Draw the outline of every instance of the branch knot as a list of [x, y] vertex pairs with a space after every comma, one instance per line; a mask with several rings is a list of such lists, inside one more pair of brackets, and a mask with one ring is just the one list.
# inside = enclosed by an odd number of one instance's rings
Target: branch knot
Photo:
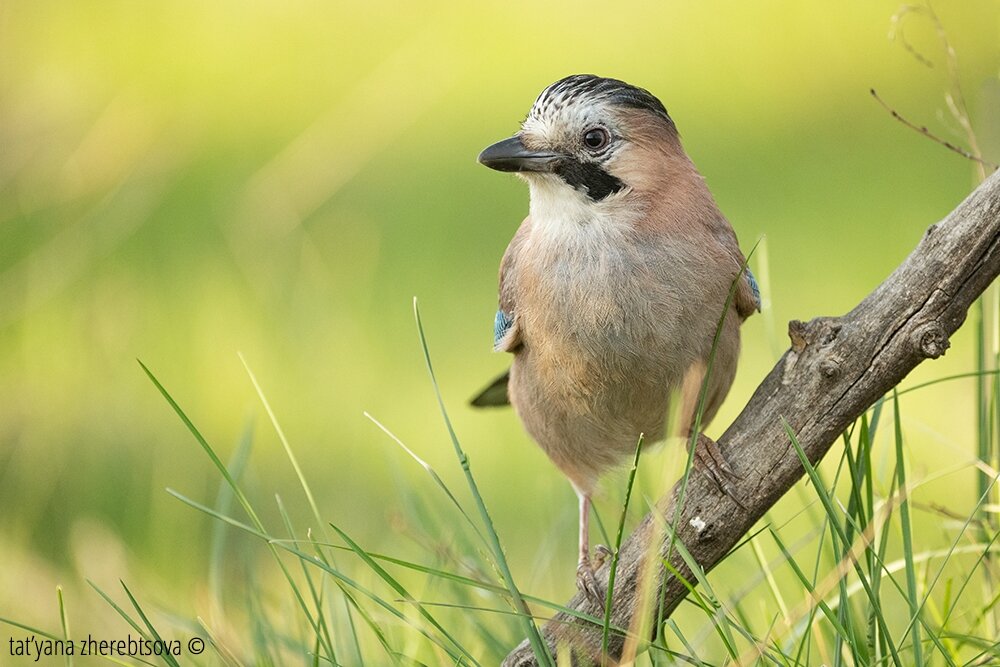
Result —
[[841, 370], [841, 364], [839, 359], [831, 356], [830, 358], [822, 361], [819, 365], [819, 371], [824, 378], [828, 380], [834, 380], [839, 377]]
[[926, 358], [937, 358], [943, 355], [950, 346], [948, 336], [942, 326], [936, 322], [927, 322], [916, 329], [911, 336], [911, 341], [919, 354]]

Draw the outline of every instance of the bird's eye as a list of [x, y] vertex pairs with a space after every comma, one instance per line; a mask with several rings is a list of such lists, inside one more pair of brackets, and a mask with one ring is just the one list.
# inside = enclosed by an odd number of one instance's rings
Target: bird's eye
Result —
[[586, 131], [583, 136], [583, 142], [586, 147], [591, 150], [598, 150], [604, 148], [610, 142], [610, 137], [607, 129], [596, 127]]

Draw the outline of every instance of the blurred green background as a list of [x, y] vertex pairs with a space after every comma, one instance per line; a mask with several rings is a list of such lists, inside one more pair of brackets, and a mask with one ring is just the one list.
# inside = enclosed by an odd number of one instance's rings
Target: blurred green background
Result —
[[[225, 458], [249, 423], [256, 437], [246, 485], [263, 508], [279, 492], [297, 518], [308, 516], [296, 480], [236, 353], [241, 351], [262, 384], [317, 494], [321, 512], [371, 549], [392, 553], [418, 552], [413, 535], [445, 530], [408, 521], [406, 496], [436, 493], [420, 468], [362, 416], [371, 412], [460, 489], [461, 474], [435, 404], [415, 332], [410, 300], [417, 296], [442, 391], [519, 579], [529, 590], [561, 600], [573, 590], [575, 505], [570, 487], [524, 434], [511, 411], [473, 412], [465, 401], [508, 362], [490, 352], [497, 262], [528, 206], [524, 184], [476, 165], [478, 150], [514, 132], [541, 88], [569, 73], [592, 72], [643, 85], [661, 98], [745, 249], [767, 237], [753, 265], [764, 282], [767, 309], [747, 323], [738, 381], [709, 434], [721, 433], [784, 348], [785, 321], [843, 313], [898, 265], [929, 225], [950, 211], [974, 184], [972, 164], [897, 124], [868, 94], [871, 87], [913, 121], [958, 144], [965, 139], [946, 108], [947, 70], [932, 24], [916, 16], [904, 24], [906, 39], [935, 65], [920, 64], [889, 31], [898, 0], [619, 3], [507, 1], [503, 3], [177, 0], [163, 2], [14, 0], [0, 4], [0, 615], [56, 628], [55, 584], [65, 585], [71, 612], [103, 608], [83, 579], [111, 588], [122, 578], [156, 603], [192, 617], [203, 610], [210, 521], [165, 493], [166, 486], [210, 504], [219, 476], [135, 363], [138, 357], [153, 370]], [[934, 5], [958, 54], [963, 88], [986, 155], [1000, 159], [1000, 1], [968, 0]], [[973, 382], [906, 396], [903, 405], [916, 477], [928, 477], [974, 457]], [[969, 326], [944, 358], [918, 369], [909, 384], [975, 368]], [[923, 486], [924, 497], [967, 510], [974, 502], [971, 471]], [[115, 624], [97, 612], [76, 624]]]

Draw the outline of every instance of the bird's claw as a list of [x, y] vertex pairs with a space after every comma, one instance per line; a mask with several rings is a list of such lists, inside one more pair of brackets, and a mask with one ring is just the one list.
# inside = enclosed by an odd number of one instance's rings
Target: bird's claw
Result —
[[743, 478], [734, 471], [725, 458], [718, 443], [701, 433], [695, 446], [694, 461], [695, 467], [711, 481], [715, 484], [718, 489], [740, 507], [746, 510], [746, 506], [736, 491], [733, 483]]
[[597, 544], [594, 548], [595, 553], [594, 562], [595, 568], [599, 568], [613, 556], [612, 550], [608, 547], [602, 544]]
[[576, 583], [578, 588], [590, 602], [600, 609], [604, 609], [605, 597], [603, 588], [597, 581], [591, 561], [587, 558], [581, 558], [577, 568]]

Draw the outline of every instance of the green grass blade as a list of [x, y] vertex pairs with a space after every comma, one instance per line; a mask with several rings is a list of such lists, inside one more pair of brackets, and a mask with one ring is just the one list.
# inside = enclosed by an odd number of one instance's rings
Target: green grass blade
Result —
[[[417, 572], [436, 577], [467, 587], [509, 597], [510, 593], [505, 586], [484, 581], [410, 562], [390, 556], [373, 552], [366, 552], [374, 559], [400, 566]], [[238, 520], [220, 514], [213, 509], [195, 501], [172, 489], [167, 489], [168, 493], [187, 505], [216, 519], [287, 550], [287, 543], [299, 543], [301, 540], [285, 540], [273, 538]], [[601, 624], [601, 619], [575, 610], [557, 603], [536, 596], [524, 595], [526, 600], [575, 617], [581, 620], [595, 624]], [[322, 546], [354, 553], [350, 547], [327, 543]], [[614, 632], [624, 632], [623, 628], [613, 627]], [[318, 554], [316, 558], [322, 558]]]
[[[864, 483], [871, 471], [864, 466], [864, 460], [860, 455], [861, 449], [866, 438], [866, 421], [863, 416], [858, 429], [853, 428], [843, 434], [843, 456], [841, 462], [848, 472], [850, 482], [848, 506], [845, 513], [846, 523], [844, 527], [848, 542], [841, 545], [838, 558], [843, 559], [848, 557], [855, 533], [862, 534], [864, 529], [872, 521], [862, 495]], [[864, 633], [865, 641], [860, 641], [858, 629], [859, 622], [853, 613], [847, 594], [847, 581], [842, 577], [838, 583], [842, 602], [838, 609], [838, 615], [851, 632], [849, 644], [855, 657], [855, 662], [862, 664], [871, 664], [872, 645], [867, 641], [868, 633]], [[859, 455], [856, 460], [853, 453], [853, 433], [858, 430]], [[842, 638], [838, 638], [835, 664], [840, 665]], [[836, 488], [842, 471], [838, 469], [832, 488]], [[864, 562], [869, 565], [868, 574], [871, 575], [870, 558]]]
[[[958, 589], [955, 593], [951, 601], [950, 605], [946, 605], [946, 612], [944, 617], [941, 622], [942, 630], [945, 630], [953, 612], [958, 608], [958, 604], [966, 588], [982, 564], [987, 561], [987, 556], [994, 554], [994, 546], [1000, 537], [1000, 531], [994, 533], [979, 555], [976, 562], [967, 571], [967, 573]], [[991, 602], [994, 604], [1000, 599], [1000, 591], [998, 591]], [[978, 624], [981, 619], [976, 619], [974, 624]]]
[[200, 630], [204, 635], [215, 652], [227, 667], [246, 667], [235, 655], [232, 651], [225, 646], [216, 632], [207, 624], [203, 618], [197, 616], [197, 620]]
[[3, 617], [0, 617], [0, 623], [8, 625], [25, 631], [32, 634], [41, 636], [52, 641], [58, 641], [62, 638], [58, 635], [30, 626], [14, 620]]
[[771, 536], [784, 556], [785, 560], [809, 596], [831, 624], [838, 634], [845, 637], [849, 634], [842, 624], [841, 620], [823, 599], [817, 595], [813, 584], [801, 569], [794, 557], [776, 531], [769, 529]]
[[[359, 604], [352, 593], [339, 580], [335, 582], [342, 592], [346, 604], [350, 605], [354, 611], [363, 621], [376, 638], [384, 652], [388, 655], [394, 664], [400, 664], [400, 655], [393, 649], [381, 627], [363, 606]], [[357, 658], [361, 659], [362, 654], [360, 641], [355, 631], [354, 638]], [[320, 562], [328, 563], [321, 552], [317, 548], [317, 557]], [[354, 629], [353, 623], [350, 627], [353, 633]]]
[[948, 382], [961, 379], [974, 378], [982, 378], [992, 376], [995, 380], [1000, 377], [1000, 370], [992, 370], [984, 369], [975, 371], [967, 372], [945, 376], [921, 383], [898, 391], [898, 395], [902, 395], [942, 383]]
[[739, 655], [732, 632], [732, 625], [724, 608], [707, 579], [703, 570], [679, 538], [675, 538], [675, 548], [705, 594], [698, 592], [690, 582], [680, 575], [680, 573], [669, 561], [663, 560], [664, 567], [689, 590], [689, 596], [695, 596], [699, 606], [705, 611], [714, 629], [722, 641], [724, 647], [731, 658], [737, 660]]
[[[125, 583], [122, 580], [121, 584], [133, 607], [154, 640], [162, 642], [162, 638], [148, 618], [141, 606], [138, 602]], [[180, 667], [175, 657], [168, 652], [161, 657], [165, 662], [172, 667]]]
[[447, 412], [433, 368], [416, 298], [414, 298], [413, 305], [415, 318], [426, 365], [440, 410], [450, 438], [485, 527], [492, 552], [513, 602], [515, 608], [521, 615], [521, 624], [539, 664], [548, 665], [553, 664], [553, 659], [547, 644], [533, 620], [531, 613], [515, 583], [490, 515], [471, 471], [471, 464], [459, 441]]
[[628, 509], [643, 444], [643, 438], [640, 434], [636, 447], [633, 462], [628, 477], [623, 505], [618, 526], [612, 559], [609, 570], [609, 575], [605, 601], [605, 607], [602, 632], [602, 654], [607, 655], [614, 588], [619, 561], [620, 551]]
[[274, 412], [255, 375], [243, 356], [239, 354], [239, 358], [266, 412], [283, 448], [285, 454], [292, 466], [298, 481], [304, 493], [317, 525], [321, 530], [324, 525], [315, 498], [285, 434]]
[[690, 664], [694, 664], [703, 667], [709, 667], [698, 657], [697, 652], [687, 639], [687, 638], [673, 619], [668, 619], [665, 624], [665, 625], [669, 627], [682, 643], [688, 656], [690, 656]]
[[[267, 542], [269, 549], [291, 590], [299, 607], [311, 625], [319, 632], [316, 620], [311, 613], [301, 591], [285, 565], [257, 513], [242, 489], [216, 453], [180, 406], [155, 376], [141, 361], [137, 360], [141, 368], [163, 397], [195, 438], [206, 454], [229, 485], [244, 511], [248, 516], [256, 530]], [[208, 508], [202, 508], [204, 512]]]
[[[910, 608], [910, 612], [913, 617], [919, 617], [920, 611], [917, 592], [916, 573], [913, 561], [913, 544], [908, 492], [905, 469], [906, 468], [903, 450], [903, 439], [898, 395], [894, 390], [893, 397], [895, 449], [897, 464], [898, 483], [901, 500], [899, 505], [903, 543], [903, 551], [906, 564], [907, 601]], [[920, 624], [913, 625], [913, 637], [912, 641], [914, 660], [916, 665], [923, 665], [923, 658], [920, 634]]]
[[257, 662], [268, 666], [277, 664], [274, 651], [287, 644], [274, 627], [267, 615], [266, 605], [261, 599], [263, 592], [259, 588], [252, 585], [253, 581], [252, 575], [249, 575], [242, 590], [244, 600], [243, 605], [246, 609], [250, 620], [251, 642], [252, 654]]
[[[362, 560], [365, 564], [406, 601], [415, 605], [420, 615], [446, 638], [450, 641], [459, 653], [475, 665], [479, 664], [471, 654], [436, 619], [433, 615], [428, 612], [391, 574], [380, 565], [361, 547], [341, 529], [333, 524], [329, 524], [337, 533]], [[449, 655], [454, 659], [460, 659], [459, 655], [449, 651]]]
[[[226, 568], [224, 560], [227, 534], [225, 522], [212, 524], [212, 530], [209, 554], [208, 583], [212, 598], [218, 609], [222, 609], [223, 592], [223, 574]], [[236, 480], [241, 479], [249, 460], [253, 441], [253, 427], [252, 420], [248, 420], [235, 450], [227, 466]], [[229, 514], [233, 505], [234, 497], [232, 489], [223, 480], [219, 485], [215, 503], [215, 516], [223, 516]]]
[[[383, 554], [372, 552], [367, 552], [371, 558], [445, 580], [460, 586], [489, 592], [509, 598], [510, 592], [502, 585], [472, 578], [404, 560]], [[525, 600], [574, 617], [582, 621], [598, 625], [602, 624], [602, 619], [536, 596], [522, 594]], [[332, 548], [348, 551], [354, 551], [349, 547], [338, 545], [325, 545]], [[617, 633], [626, 633], [625, 629], [615, 626], [611, 626], [611, 630]], [[273, 540], [278, 546], [283, 546], [289, 541], [283, 540]], [[511, 615], [519, 613], [512, 610]]]
[[[884, 562], [887, 551], [890, 531], [883, 528], [877, 551], [873, 552], [869, 549], [867, 552], [869, 557], [869, 569], [872, 573], [872, 588], [876, 596], [880, 595], [883, 569], [879, 564]], [[869, 612], [869, 644], [876, 647], [875, 657], [889, 655], [888, 644], [888, 639], [879, 626], [874, 614], [873, 608]], [[890, 484], [889, 497], [894, 497], [899, 475], [893, 474]], [[889, 504], [886, 508], [886, 516], [882, 526], [888, 526], [893, 510], [893, 505]], [[877, 412], [872, 422], [872, 430], [877, 425], [876, 418], [878, 414]], [[871, 447], [870, 443], [867, 453], [870, 459]], [[866, 489], [866, 493], [871, 494], [870, 489]]]
[[[938, 570], [928, 584], [920, 605], [918, 611], [922, 610], [936, 586], [945, 569], [961, 540], [983, 506], [987, 501], [1000, 479], [995, 477], [989, 483], [980, 497], [974, 510], [966, 520], [949, 547]], [[909, 622], [903, 633], [904, 640], [919, 618], [919, 614], [911, 617]]]
[[[61, 625], [63, 637], [67, 644], [71, 644], [72, 640], [70, 634], [69, 624], [62, 587], [56, 586]], [[70, 653], [64, 656], [67, 667], [72, 667], [73, 663], [73, 654]]]
[[171, 488], [167, 488], [166, 492], [183, 503], [207, 515], [261, 539], [266, 542], [274, 538], [269, 535], [260, 531], [253, 527], [229, 516], [222, 514], [213, 508], [207, 506], [198, 502]]
[[728, 619], [722, 611], [718, 601], [706, 589], [704, 593], [697, 588], [695, 584], [684, 577], [679, 569], [664, 559], [663, 563], [665, 570], [679, 582], [688, 592], [684, 602], [690, 604], [699, 609], [706, 617], [713, 632], [718, 635], [730, 659], [736, 659], [738, 656], [734, 641], [729, 628]]
[[145, 639], [149, 639], [150, 635], [135, 620], [104, 591], [93, 582], [88, 579], [87, 582], [105, 601], [110, 607], [122, 618], [141, 636]]
[[[185, 504], [214, 518], [262, 540], [270, 546], [281, 545], [283, 540], [276, 539], [271, 536], [233, 518], [219, 513], [214, 509], [197, 502], [174, 490], [168, 488], [167, 492]], [[317, 621], [313, 620], [311, 614], [306, 610], [307, 620], [316, 632], [321, 632]], [[347, 598], [347, 604], [351, 604], [353, 609], [357, 611], [357, 605], [346, 591], [341, 588]], [[355, 634], [355, 644], [360, 655], [360, 645]], [[347, 548], [328, 544], [326, 546], [347, 550]], [[299, 597], [301, 607], [305, 606], [305, 600]], [[325, 554], [319, 554], [318, 559], [325, 560]], [[285, 570], [286, 578], [290, 579], [290, 574]], [[297, 544], [299, 540], [291, 540]], [[299, 590], [294, 586], [295, 591]]]
[[398, 437], [379, 421], [366, 411], [362, 414], [400, 447], [422, 467], [458, 510], [484, 544], [489, 544], [478, 526], [472, 520], [450, 489], [431, 466], [405, 444]]
[[294, 547], [275, 541], [274, 546], [294, 555], [323, 570], [344, 584], [357, 591], [372, 601], [401, 622], [409, 626], [450, 655], [452, 651], [451, 647], [443, 643], [441, 639], [430, 633], [426, 629], [416, 625], [392, 604], [354, 580], [330, 565], [322, 559], [306, 553]]
[[[920, 614], [911, 618], [910, 623], [917, 622], [927, 630], [929, 640], [941, 651], [946, 663], [954, 667], [954, 662], [952, 661], [946, 648], [940, 641], [934, 631], [928, 624]], [[907, 599], [907, 593], [899, 584], [891, 574], [891, 570], [884, 562], [881, 555], [876, 557], [876, 562], [878, 569], [876, 572], [883, 572], [887, 575], [886, 579], [891, 583], [901, 598]], [[900, 640], [900, 646], [906, 638], [910, 630], [909, 625]], [[859, 533], [863, 531], [860, 526], [854, 526]], [[849, 522], [854, 520], [849, 516], [845, 518]], [[924, 597], [924, 602], [928, 601], [930, 595]], [[948, 558], [950, 552], [946, 552], [945, 558]], [[861, 571], [855, 564], [857, 573]], [[858, 582], [864, 584], [864, 579]]]
[[[432, 607], [455, 609], [492, 615], [515, 617], [520, 613], [510, 608], [504, 609], [467, 604], [421, 600], [398, 599], [399, 602]], [[599, 618], [578, 612], [565, 612], [588, 624], [599, 625], [603, 621]], [[612, 625], [611, 631], [628, 638], [637, 638], [634, 634], [630, 633], [627, 629]], [[535, 620], [546, 620], [550, 617], [541, 615], [534, 615]], [[554, 606], [554, 602], [548, 604]]]
[[[764, 574], [767, 587], [771, 595], [778, 607], [781, 617], [786, 623], [790, 623], [790, 619], [788, 607], [779, 587], [773, 571], [765, 556], [762, 548], [757, 540], [753, 540], [751, 543], [753, 553], [759, 567]], [[770, 530], [770, 525], [764, 527]]]
[[[334, 664], [339, 664], [326, 621], [324, 617], [324, 604], [322, 590], [317, 589], [311, 573], [304, 563], [299, 562], [316, 611], [318, 631], [314, 636], [316, 647], [315, 652], [317, 660], [319, 656], [319, 649], [326, 650], [326, 660]], [[284, 504], [279, 494], [275, 496], [280, 515], [290, 538], [297, 543], [297, 540], [293, 526]]]
[[[278, 437], [284, 452], [292, 467], [301, 488], [306, 498], [318, 530], [325, 531], [326, 524], [322, 518], [313, 493], [283, 429], [274, 411], [255, 374], [241, 353], [237, 354]], [[353, 639], [353, 647], [359, 660], [361, 656], [352, 609], [344, 600], [344, 607], [350, 632]]]
[[[996, 661], [985, 662], [985, 658], [990, 657], [1000, 659], [1000, 640], [988, 645], [976, 655], [965, 662], [963, 667], [978, 667], [982, 665], [989, 665], [996, 664]], [[970, 643], [979, 644], [982, 640], [977, 641], [970, 641]]]
[[[829, 524], [835, 531], [838, 538], [844, 543], [848, 542], [844, 529], [839, 522], [840, 513], [836, 509], [833, 501], [822, 482], [816, 470], [807, 457], [796, 435], [786, 420], [782, 416], [782, 424], [804, 469], [809, 477], [819, 498], [830, 520]], [[866, 592], [877, 622], [886, 638], [893, 662], [898, 667], [903, 665], [897, 649], [889, 635], [887, 623], [881, 610], [881, 606], [864, 573], [853, 558], [851, 560], [859, 579]]]
[[[383, 650], [394, 664], [402, 664], [402, 659], [399, 653], [393, 649], [382, 629], [371, 615], [360, 605], [347, 587], [341, 582], [334, 578], [335, 583], [343, 595], [345, 604], [350, 605], [353, 610], [363, 621], [376, 638]], [[365, 664], [362, 657], [361, 644], [354, 625], [352, 622], [349, 627], [352, 632], [356, 656], [360, 664]], [[312, 542], [317, 559], [329, 567], [330, 563], [320, 545]], [[339, 548], [345, 550], [350, 550], [346, 547], [326, 545], [331, 548]], [[300, 559], [304, 567], [308, 562]], [[296, 546], [299, 541], [295, 541]]]
[[137, 360], [141, 368], [160, 393], [191, 433], [223, 477], [227, 482], [242, 506], [259, 530], [263, 530], [263, 525], [244, 493], [214, 450], [179, 405], [156, 377], [141, 360]]

